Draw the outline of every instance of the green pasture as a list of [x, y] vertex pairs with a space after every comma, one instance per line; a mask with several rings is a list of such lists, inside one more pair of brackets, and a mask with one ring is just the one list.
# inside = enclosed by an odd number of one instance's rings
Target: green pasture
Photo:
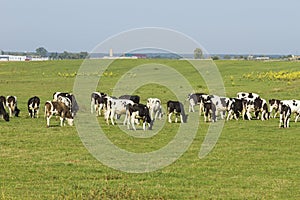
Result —
[[[101, 78], [96, 90], [111, 94], [115, 84], [127, 71], [136, 66], [153, 63], [165, 65], [174, 68], [184, 76], [189, 81], [195, 92], [209, 92], [205, 82], [199, 74], [187, 61], [179, 60], [153, 60], [139, 59], [137, 60], [118, 60], [113, 62], [105, 72], [96, 71], [92, 74], [78, 74], [77, 71], [84, 60], [71, 60], [36, 62], [0, 62], [0, 95], [6, 96], [11, 95], [17, 96], [19, 109], [21, 110], [20, 117], [11, 118], [9, 123], [0, 118], [0, 199], [300, 199], [300, 122], [296, 123], [291, 120], [291, 127], [287, 129], [278, 128], [279, 119], [243, 121], [243, 120], [225, 122], [224, 127], [216, 145], [206, 157], [199, 159], [198, 155], [210, 123], [203, 123], [203, 116], [200, 117], [200, 124], [193, 142], [187, 150], [180, 158], [170, 165], [157, 171], [146, 173], [127, 173], [113, 169], [103, 164], [90, 154], [82, 142], [75, 127], [59, 127], [59, 121], [52, 117], [50, 129], [46, 127], [46, 121], [43, 116], [43, 106], [46, 101], [52, 99], [52, 95], [55, 91], [72, 92], [76, 76], [90, 76]], [[272, 98], [285, 99], [300, 99], [300, 79], [275, 79], [263, 79], [256, 76], [268, 72], [276, 72], [285, 71], [296, 73], [300, 71], [300, 62], [274, 61], [265, 62], [255, 61], [215, 61], [222, 76], [226, 91], [226, 96], [233, 97], [239, 92], [254, 92], [259, 94], [267, 100]], [[102, 129], [110, 140], [119, 147], [136, 153], [149, 152], [162, 148], [175, 137], [179, 124], [164, 123], [166, 116], [162, 120], [157, 122], [156, 130], [158, 125], [163, 126], [159, 133], [149, 138], [135, 138], [121, 131], [122, 127], [107, 125], [101, 115], [98, 120]], [[141, 96], [141, 102], [145, 104], [148, 97], [160, 97], [166, 110], [166, 100], [175, 99], [176, 95], [166, 87], [156, 84], [148, 84], [138, 88], [134, 93]], [[27, 111], [27, 100], [34, 95], [40, 96], [41, 102], [40, 117], [36, 119], [29, 118]], [[188, 113], [190, 117], [197, 117], [198, 113]], [[188, 107], [188, 102], [183, 102], [187, 113]], [[136, 78], [132, 73], [132, 81]], [[194, 91], [186, 91], [187, 94]]]

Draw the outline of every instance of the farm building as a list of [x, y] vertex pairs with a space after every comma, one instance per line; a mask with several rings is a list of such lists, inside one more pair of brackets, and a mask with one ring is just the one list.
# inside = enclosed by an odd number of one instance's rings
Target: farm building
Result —
[[8, 55], [0, 55], [0, 61], [25, 61], [27, 57], [26, 56], [22, 56]]

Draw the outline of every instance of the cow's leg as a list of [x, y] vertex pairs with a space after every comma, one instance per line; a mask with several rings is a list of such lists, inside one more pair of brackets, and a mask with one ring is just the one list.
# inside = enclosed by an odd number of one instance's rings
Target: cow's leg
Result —
[[281, 127], [282, 122], [283, 118], [283, 115], [280, 113], [279, 127], [280, 129]]
[[62, 117], [60, 117], [60, 125], [61, 127], [66, 125], [64, 123], [64, 118]]
[[183, 119], [183, 115], [181, 113], [180, 116], [181, 123], [184, 123]]
[[114, 123], [114, 118], [115, 114], [116, 113], [112, 112], [110, 113], [110, 117], [112, 125], [116, 125]]
[[46, 116], [47, 126], [48, 128], [50, 125], [50, 118], [52, 117], [51, 113], [49, 116]]
[[295, 124], [297, 122], [300, 115], [300, 112], [298, 112], [295, 118]]
[[201, 113], [203, 109], [203, 104], [201, 102], [199, 105], [199, 115], [200, 117], [202, 113]]
[[175, 123], [177, 123], [178, 119], [177, 112], [175, 115]]
[[135, 123], [136, 114], [134, 111], [131, 116], [131, 123], [133, 130], [136, 130]]
[[172, 123], [171, 117], [172, 115], [172, 113], [169, 113], [168, 116], [168, 122], [171, 123]]

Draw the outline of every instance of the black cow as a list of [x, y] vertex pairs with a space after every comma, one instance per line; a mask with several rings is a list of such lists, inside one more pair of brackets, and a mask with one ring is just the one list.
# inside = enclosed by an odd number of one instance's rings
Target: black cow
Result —
[[240, 115], [241, 116], [242, 116], [244, 120], [246, 110], [246, 106], [247, 100], [235, 98], [230, 98], [231, 102], [230, 108], [228, 112], [227, 119], [228, 120], [233, 118], [234, 117], [237, 121]]
[[136, 119], [141, 120], [142, 120], [143, 124], [143, 130], [146, 130], [146, 124], [148, 124], [149, 128], [149, 130], [151, 130], [153, 125], [153, 121], [151, 119], [148, 107], [146, 105], [142, 104], [136, 104], [136, 103], [132, 105], [131, 104], [127, 104], [127, 109], [129, 117], [127, 117], [128, 122], [127, 125], [128, 129], [130, 129], [130, 123], [134, 130], [136, 130], [135, 125], [135, 123]]
[[33, 118], [38, 118], [39, 111], [40, 105], [40, 98], [36, 96], [32, 97], [28, 100], [27, 106], [29, 114], [30, 117]]
[[181, 123], [186, 123], [187, 121], [187, 115], [185, 114], [184, 107], [182, 103], [178, 101], [171, 101], [171, 100], [167, 102], [168, 121], [170, 123], [172, 123], [172, 119], [171, 118], [172, 114], [175, 114], [175, 123], [177, 123], [177, 119], [178, 115], [180, 115]]
[[139, 104], [140, 102], [140, 97], [137, 95], [122, 95], [118, 98], [121, 99], [127, 99], [131, 100], [135, 103]]
[[2, 102], [0, 102], [0, 116], [1, 118], [2, 116], [5, 121], [9, 121], [9, 115], [6, 111], [4, 106]]
[[6, 101], [6, 105], [8, 108], [10, 117], [14, 116], [18, 117], [20, 112], [20, 111], [17, 106], [17, 97], [15, 96], [7, 96]]

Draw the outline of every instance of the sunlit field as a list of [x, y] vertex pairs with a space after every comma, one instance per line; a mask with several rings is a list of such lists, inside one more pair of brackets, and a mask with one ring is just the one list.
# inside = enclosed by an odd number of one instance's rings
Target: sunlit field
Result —
[[[26, 62], [0, 62], [0, 96], [17, 95], [18, 106], [21, 111], [20, 117], [12, 117], [8, 123], [0, 118], [0, 199], [300, 199], [300, 144], [300, 122], [296, 123], [292, 120], [288, 129], [278, 128], [279, 119], [242, 121], [243, 119], [226, 121], [217, 143], [211, 152], [201, 160], [198, 156], [201, 145], [205, 137], [210, 123], [200, 116], [197, 133], [192, 143], [185, 153], [171, 165], [153, 172], [143, 173], [127, 173], [113, 169], [103, 164], [90, 154], [80, 139], [75, 126], [60, 127], [54, 116], [51, 120], [51, 126], [47, 129], [44, 114], [44, 103], [52, 98], [54, 91], [72, 92], [75, 79], [83, 60], [64, 60], [60, 61]], [[255, 92], [268, 101], [272, 98], [281, 99], [300, 99], [300, 62], [276, 61], [253, 61], [229, 60], [215, 62], [223, 78], [227, 97], [235, 97], [237, 92]], [[101, 78], [96, 90], [110, 95], [117, 81], [131, 68], [144, 64], [157, 63], [174, 68], [188, 80], [195, 92], [209, 92], [204, 80], [186, 60], [166, 60], [139, 59], [135, 60], [115, 60], [104, 73], [93, 74]], [[175, 136], [180, 124], [168, 123], [165, 114], [162, 120], [158, 121], [153, 131], [162, 127], [159, 133], [149, 138], [136, 138], [122, 132], [121, 120], [117, 121], [119, 126], [107, 125], [102, 115], [97, 119], [106, 136], [117, 146], [128, 151], [139, 153], [155, 151], [167, 145]], [[148, 97], [157, 97], [161, 99], [165, 113], [166, 111], [166, 102], [171, 99], [175, 100], [176, 95], [166, 87], [155, 84], [147, 84], [136, 89], [135, 94], [141, 96], [141, 103], [145, 104]], [[34, 95], [41, 97], [40, 117], [33, 119], [29, 118], [27, 108], [27, 100]], [[188, 102], [183, 101], [188, 118], [198, 117], [198, 106], [195, 113], [188, 113]], [[145, 132], [151, 134], [151, 129]], [[186, 91], [187, 94], [194, 91]]]

